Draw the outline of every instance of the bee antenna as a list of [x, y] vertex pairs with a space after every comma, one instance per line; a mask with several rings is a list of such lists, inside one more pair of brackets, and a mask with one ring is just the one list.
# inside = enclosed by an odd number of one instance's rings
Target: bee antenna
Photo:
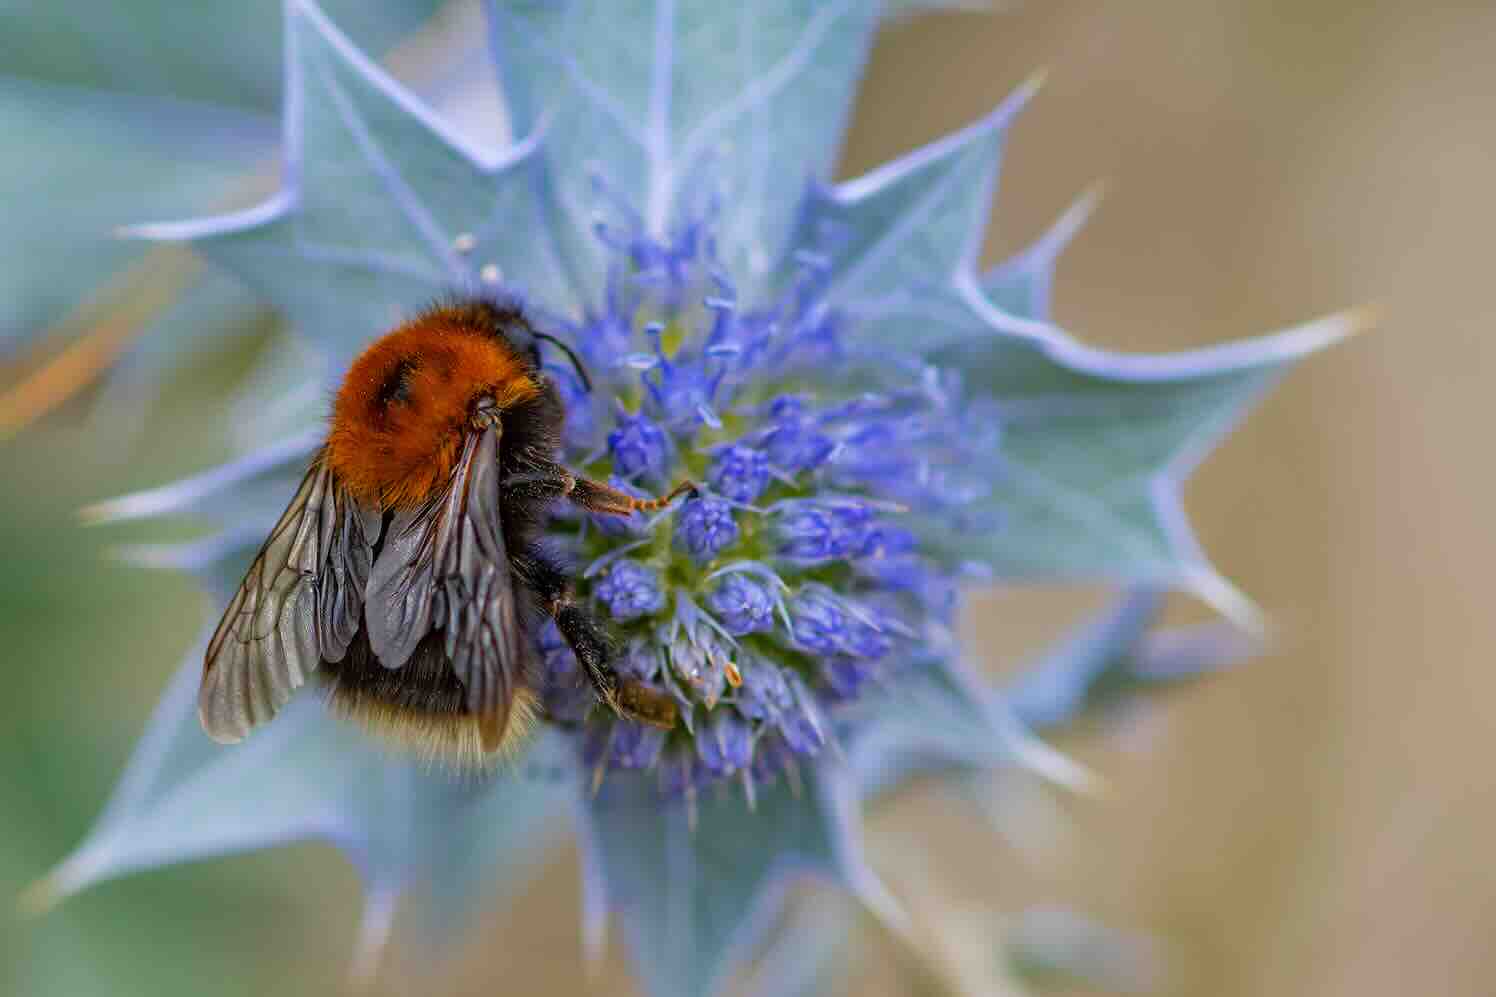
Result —
[[590, 394], [592, 390], [592, 384], [579, 358], [572, 348], [555, 336], [541, 331], [533, 331], [534, 337], [552, 343], [568, 357], [582, 384], [585, 393]]

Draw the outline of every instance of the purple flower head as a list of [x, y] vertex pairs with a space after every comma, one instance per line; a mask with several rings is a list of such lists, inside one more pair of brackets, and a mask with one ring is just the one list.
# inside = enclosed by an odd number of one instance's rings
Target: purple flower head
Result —
[[721, 646], [712, 641], [698, 641], [679, 637], [666, 647], [671, 674], [689, 693], [693, 699], [699, 700], [710, 708], [714, 707], [728, 686], [728, 660]]
[[752, 761], [752, 728], [735, 710], [724, 708], [714, 711], [696, 737], [697, 756], [702, 766], [713, 776], [723, 776], [746, 767]]
[[774, 467], [791, 474], [816, 469], [826, 462], [835, 450], [835, 442], [818, 429], [811, 420], [789, 417], [761, 433], [758, 443], [765, 450], [769, 463]]
[[776, 728], [762, 736], [756, 745], [751, 771], [753, 782], [761, 784], [772, 784], [783, 772], [795, 768], [798, 763], [796, 749], [792, 747], [780, 731]]
[[665, 356], [659, 344], [659, 334], [654, 333], [657, 361], [643, 380], [653, 402], [664, 415], [664, 421], [671, 426], [700, 424], [712, 428], [721, 427], [721, 421], [714, 408], [714, 400], [723, 375], [723, 366], [704, 357], [691, 359], [678, 357], [673, 361]]
[[728, 503], [712, 497], [701, 497], [685, 503], [677, 515], [677, 539], [691, 557], [700, 562], [708, 562], [738, 541], [739, 533], [733, 509]]
[[708, 247], [704, 237], [707, 218], [689, 221], [679, 226], [665, 240], [656, 240], [635, 229], [622, 245], [634, 274], [635, 284], [650, 297], [660, 315], [673, 315], [680, 311], [697, 277], [700, 266], [707, 259]]
[[607, 606], [611, 617], [621, 623], [659, 612], [664, 607], [665, 597], [657, 571], [632, 559], [624, 558], [615, 562], [594, 590], [595, 597]]
[[549, 623], [540, 629], [537, 642], [541, 659], [541, 680], [538, 692], [547, 713], [563, 723], [580, 723], [593, 708], [596, 698], [581, 671], [575, 656], [554, 625]]
[[837, 654], [842, 651], [850, 628], [854, 622], [847, 612], [843, 602], [823, 586], [810, 584], [789, 601], [789, 610], [792, 622], [791, 636], [796, 646], [805, 651], [819, 655]]
[[854, 617], [849, 623], [843, 643], [846, 654], [855, 658], [876, 660], [886, 656], [894, 647], [894, 636], [886, 622], [874, 622]]
[[627, 283], [619, 266], [609, 271], [602, 307], [590, 315], [573, 337], [583, 359], [591, 369], [602, 371], [613, 368], [634, 346], [634, 334], [632, 319], [637, 303], [637, 295]]
[[600, 423], [597, 414], [596, 396], [586, 390], [575, 369], [568, 363], [548, 360], [544, 366], [546, 375], [554, 386], [561, 401], [565, 417], [563, 428], [563, 441], [569, 447], [583, 448], [591, 446], [598, 434]]
[[896, 556], [876, 557], [859, 562], [857, 568], [886, 590], [908, 593], [937, 620], [949, 622], [956, 608], [960, 592], [955, 581], [947, 574], [915, 555], [901, 554]]
[[732, 501], [742, 504], [753, 503], [764, 491], [770, 483], [770, 473], [768, 456], [763, 450], [743, 444], [734, 444], [723, 449], [717, 453], [708, 473], [708, 482], [713, 491]]
[[799, 674], [792, 673], [787, 677], [793, 698], [792, 705], [779, 715], [777, 726], [786, 743], [795, 754], [805, 756], [815, 756], [825, 744], [829, 735], [829, 727], [821, 708], [814, 695]]
[[653, 643], [642, 638], [637, 638], [630, 641], [620, 653], [615, 663], [615, 668], [621, 676], [629, 677], [651, 682], [657, 678], [661, 668], [661, 649]]
[[885, 535], [887, 527], [879, 528], [874, 508], [857, 501], [822, 501], [811, 499], [785, 501], [774, 508], [774, 530], [780, 541], [778, 552], [781, 557], [807, 563], [831, 560], [846, 560], [864, 556], [875, 548], [874, 540]]
[[879, 669], [876, 663], [849, 655], [826, 658], [823, 662], [820, 673], [832, 697], [839, 701], [855, 701], [862, 693], [866, 685], [878, 676]]
[[781, 395], [771, 400], [766, 407], [767, 421], [774, 425], [795, 425], [805, 420], [809, 407], [807, 400], [800, 395]]
[[670, 460], [670, 442], [665, 433], [655, 421], [644, 415], [631, 415], [620, 407], [616, 416], [616, 427], [608, 434], [607, 445], [613, 459], [615, 473], [626, 479], [646, 478], [651, 479], [662, 479]]
[[786, 677], [786, 672], [778, 665], [764, 658], [748, 657], [741, 662], [742, 683], [736, 694], [739, 712], [750, 719], [776, 726], [780, 717], [793, 706], [794, 696]]
[[741, 636], [757, 631], [772, 629], [776, 600], [774, 595], [765, 584], [742, 572], [733, 572], [722, 576], [707, 598], [706, 604], [728, 632], [735, 636]]
[[608, 762], [616, 767], [626, 769], [643, 769], [651, 767], [657, 760], [665, 744], [665, 731], [657, 727], [645, 725], [622, 719], [606, 720], [611, 727], [611, 736], [608, 747]]

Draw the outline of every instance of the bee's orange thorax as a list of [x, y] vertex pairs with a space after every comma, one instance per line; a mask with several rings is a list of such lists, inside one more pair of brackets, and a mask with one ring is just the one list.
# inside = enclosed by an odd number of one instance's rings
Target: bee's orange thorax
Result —
[[474, 401], [488, 395], [501, 411], [536, 397], [540, 391], [529, 366], [504, 340], [464, 322], [461, 313], [438, 308], [391, 332], [370, 346], [350, 367], [335, 400], [326, 456], [332, 471], [354, 498], [388, 509], [424, 502], [446, 483], [461, 452]]

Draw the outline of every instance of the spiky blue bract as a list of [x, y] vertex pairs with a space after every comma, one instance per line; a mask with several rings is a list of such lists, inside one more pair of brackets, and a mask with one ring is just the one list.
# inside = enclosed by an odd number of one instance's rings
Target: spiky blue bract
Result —
[[[977, 771], [1016, 762], [1073, 785], [1084, 775], [1030, 734], [1030, 726], [1069, 720], [1112, 660], [1137, 662], [1143, 623], [1112, 626], [1058, 654], [1010, 697], [968, 676], [953, 625], [964, 585], [1062, 578], [1191, 590], [1244, 618], [1250, 607], [1207, 565], [1179, 513], [1178, 484], [1197, 459], [1291, 362], [1350, 330], [1348, 317], [1235, 346], [1170, 357], [1126, 357], [1086, 348], [1048, 322], [1054, 261], [1088, 209], [1083, 202], [1027, 251], [983, 276], [975, 265], [1007, 129], [1036, 88], [1026, 84], [984, 120], [866, 176], [832, 187], [826, 179], [881, 6], [872, 0], [781, 0], [739, 8], [709, 0], [490, 2], [491, 42], [517, 143], [487, 156], [381, 70], [308, 0], [287, 0], [283, 181], [278, 194], [247, 212], [136, 228], [141, 237], [188, 242], [279, 306], [326, 360], [307, 382], [335, 377], [361, 345], [441, 292], [503, 290], [581, 354], [595, 386], [589, 394], [559, 356], [548, 365], [569, 408], [563, 458], [625, 490], [652, 494], [687, 476], [702, 488], [665, 511], [624, 521], [558, 514], [553, 539], [576, 559], [580, 594], [619, 630], [619, 670], [674, 695], [686, 722], [666, 735], [597, 711], [569, 652], [552, 629], [539, 634], [540, 690], [551, 717], [570, 726], [535, 749], [563, 748], [564, 765], [522, 758], [477, 788], [374, 752], [305, 697], [244, 747], [210, 751], [185, 706], [190, 673], [172, 690], [98, 831], [52, 882], [61, 891], [140, 866], [309, 835], [329, 836], [349, 850], [371, 883], [371, 936], [380, 934], [397, 891], [418, 878], [460, 877], [472, 854], [533, 854], [541, 824], [492, 817], [566, 797], [583, 831], [592, 940], [607, 910], [618, 912], [640, 977], [655, 994], [710, 994], [754, 948], [793, 874], [811, 869], [845, 885], [886, 918], [898, 917], [855, 845], [861, 805], [915, 771]], [[290, 491], [321, 431], [306, 412], [302, 428], [222, 469], [92, 509], [95, 519], [199, 515], [223, 529], [208, 542], [131, 551], [138, 560], [196, 571], [220, 600]], [[452, 869], [409, 854], [412, 838], [455, 861]], [[256, 809], [244, 786], [282, 804]]]
[[661, 807], [653, 782], [637, 776], [615, 777], [583, 810], [581, 839], [587, 857], [584, 931], [591, 947], [599, 947], [607, 913], [616, 910], [647, 993], [688, 994], [716, 992], [776, 915], [792, 875], [810, 874], [848, 889], [884, 917], [898, 918], [897, 909], [864, 864], [856, 831], [858, 800], [847, 771], [824, 766], [807, 772], [803, 784], [781, 780], [758, 792], [753, 809], [737, 794], [721, 794], [703, 800], [694, 814], [680, 807]]
[[1158, 590], [1138, 589], [1125, 594], [1027, 668], [1002, 693], [1022, 723], [1035, 730], [1073, 723], [1089, 711], [1103, 710], [1145, 690], [1185, 682], [1235, 664], [1258, 653], [1260, 645], [1238, 628], [1219, 621], [1157, 631], [1153, 629], [1164, 598]]
[[376, 956], [388, 930], [395, 897], [414, 891], [424, 932], [433, 941], [450, 941], [465, 913], [522, 884], [553, 839], [544, 833], [564, 809], [567, 797], [563, 753], [544, 741], [532, 747], [528, 762], [496, 774], [491, 782], [433, 777], [429, 764], [396, 758], [328, 715], [313, 697], [296, 702], [247, 751], [223, 753], [200, 731], [196, 706], [202, 644], [196, 646], [173, 679], [108, 805], [85, 841], [34, 890], [33, 899], [47, 903], [103, 879], [146, 868], [309, 839], [326, 840], [344, 851], [364, 879], [368, 899], [360, 959]]
[[754, 997], [836, 997], [849, 991], [852, 979], [846, 967], [856, 965], [858, 955], [856, 918], [836, 896], [818, 896], [808, 898], [790, 908], [779, 918], [772, 935], [765, 943], [744, 985], [743, 992]]

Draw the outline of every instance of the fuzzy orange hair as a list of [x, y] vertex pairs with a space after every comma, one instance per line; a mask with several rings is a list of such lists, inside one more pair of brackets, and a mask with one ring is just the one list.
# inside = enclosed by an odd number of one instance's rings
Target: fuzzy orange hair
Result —
[[325, 458], [336, 477], [354, 498], [386, 510], [424, 503], [446, 483], [461, 452], [473, 401], [488, 395], [501, 410], [534, 398], [540, 393], [528, 363], [502, 338], [473, 325], [459, 309], [437, 308], [392, 331], [366, 349], [351, 366], [336, 397]]

